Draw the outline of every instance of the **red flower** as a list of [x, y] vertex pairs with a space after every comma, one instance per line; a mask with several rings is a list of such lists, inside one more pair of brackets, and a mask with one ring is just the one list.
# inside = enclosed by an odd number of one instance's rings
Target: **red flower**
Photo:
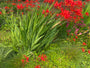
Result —
[[28, 56], [24, 55], [25, 58], [28, 58], [26, 57]]
[[42, 2], [46, 3], [44, 2], [49, 3], [50, 3], [50, 4], [54, 2], [56, 0], [45, 0]]
[[80, 0], [76, 1], [76, 5], [79, 7], [82, 6], [82, 1], [78, 1]]
[[29, 4], [27, 2], [26, 6], [28, 9]]
[[87, 5], [85, 4], [87, 3], [83, 2], [84, 5]]
[[21, 4], [19, 5], [18, 3], [17, 8], [17, 9], [21, 9], [21, 10], [25, 7]]
[[23, 9], [25, 7], [21, 4], [20, 3], [20, 8]]
[[22, 11], [22, 16], [24, 14]]
[[54, 5], [55, 9], [56, 8], [60, 5], [59, 4], [57, 0]]
[[7, 6], [5, 6], [5, 9], [9, 9], [9, 7]]
[[40, 57], [41, 60], [44, 61], [46, 60], [47, 56], [42, 54], [42, 55], [37, 56]]
[[[82, 17], [82, 12], [81, 14], [82, 10], [83, 9], [75, 9], [74, 11], [77, 16], [80, 16]], [[77, 18], [78, 18], [79, 17], [77, 17]]]
[[45, 10], [44, 11], [43, 9], [42, 14], [45, 14]]
[[90, 50], [88, 50], [88, 54], [90, 54]]
[[78, 37], [79, 36], [75, 36], [76, 40]]
[[27, 59], [26, 62], [29, 62]]
[[35, 68], [41, 68], [40, 65], [36, 65], [38, 66], [35, 66]]
[[25, 54], [24, 57], [26, 58], [26, 62], [30, 62], [27, 60], [29, 60], [29, 56], [28, 58]]
[[29, 57], [26, 57], [26, 60], [29, 60]]
[[67, 19], [71, 18], [71, 14], [70, 11], [66, 10], [62, 10], [60, 14], [60, 15], [66, 19]]
[[87, 45], [84, 41], [83, 44], [83, 45]]
[[18, 0], [19, 3], [21, 0]]
[[85, 50], [86, 49], [82, 48], [82, 52], [85, 52]]
[[57, 18], [59, 15], [60, 14], [56, 14]]
[[1, 10], [0, 12], [0, 16], [2, 14]]
[[12, 3], [12, 5], [16, 5], [16, 3]]
[[24, 57], [27, 59], [25, 60], [29, 60], [29, 56], [28, 58], [25, 54]]
[[39, 8], [40, 8], [40, 6], [36, 6]]
[[47, 8], [46, 13], [49, 13], [49, 10]]
[[73, 41], [75, 41], [75, 38], [73, 38]]
[[33, 5], [32, 3], [31, 7], [35, 7], [34, 3]]
[[22, 61], [23, 64], [25, 60], [24, 59], [20, 60]]
[[17, 9], [20, 9], [19, 3], [17, 6]]
[[89, 2], [90, 0], [86, 0], [86, 2]]
[[29, 2], [29, 0], [26, 0], [26, 2]]
[[85, 16], [89, 16], [89, 13], [88, 12], [84, 13], [87, 15]]

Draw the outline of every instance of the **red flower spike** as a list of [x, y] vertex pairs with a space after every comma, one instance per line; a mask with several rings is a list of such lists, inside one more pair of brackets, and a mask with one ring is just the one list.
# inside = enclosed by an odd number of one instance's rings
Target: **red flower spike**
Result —
[[75, 41], [75, 38], [73, 38], [73, 41]]
[[89, 13], [88, 12], [84, 13], [87, 15], [85, 16], [89, 16]]
[[18, 3], [17, 8], [17, 9], [21, 9], [21, 10], [25, 7], [21, 4], [19, 5]]
[[41, 60], [44, 61], [45, 61], [44, 56], [43, 58], [43, 53], [41, 56]]
[[50, 3], [50, 4], [54, 2], [56, 0], [45, 0], [42, 2], [46, 3]]
[[89, 2], [90, 0], [86, 0], [86, 2]]
[[36, 6], [39, 8], [40, 8], [40, 6]]
[[26, 2], [29, 2], [29, 0], [26, 0]]
[[1, 10], [0, 12], [0, 16], [2, 14]]
[[26, 60], [29, 60], [29, 57], [26, 57]]
[[36, 65], [38, 66], [35, 66], [35, 68], [41, 68], [40, 65]]
[[82, 48], [82, 52], [85, 52], [85, 50], [86, 49]]
[[90, 50], [88, 50], [88, 54], [90, 54]]
[[40, 57], [40, 56], [41, 55], [37, 56]]
[[76, 40], [78, 37], [79, 36], [75, 36]]
[[24, 59], [20, 60], [22, 61], [23, 64], [25, 60]]
[[42, 14], [45, 14], [45, 10], [44, 11], [43, 9]]
[[87, 3], [83, 2], [84, 5], [87, 5], [85, 4]]
[[29, 62], [27, 59], [26, 62]]
[[17, 4], [16, 3], [12, 3], [13, 6]]
[[45, 54], [44, 56], [45, 60], [47, 57]]
[[25, 58], [28, 58], [26, 57], [28, 56], [24, 55]]
[[5, 6], [5, 9], [9, 9], [9, 7], [7, 6]]
[[19, 3], [21, 0], [18, 0]]
[[71, 14], [70, 11], [66, 10], [62, 10], [60, 14], [60, 15], [66, 19], [67, 19], [71, 18]]
[[59, 4], [57, 0], [54, 5], [55, 9], [56, 8], [60, 5]]
[[17, 9], [20, 9], [19, 3], [17, 6]]
[[24, 14], [22, 11], [22, 16]]
[[83, 45], [87, 45], [84, 41], [83, 44]]
[[49, 10], [47, 8], [46, 13], [49, 13]]
[[56, 14], [57, 18], [59, 15], [60, 14]]
[[47, 56], [43, 54], [38, 56], [42, 61], [45, 61], [47, 57]]
[[21, 11], [24, 7], [21, 3], [20, 5]]

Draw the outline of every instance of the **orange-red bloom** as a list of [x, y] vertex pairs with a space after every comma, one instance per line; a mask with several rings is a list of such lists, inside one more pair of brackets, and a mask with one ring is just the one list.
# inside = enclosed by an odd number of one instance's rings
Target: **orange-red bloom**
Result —
[[60, 14], [60, 15], [66, 19], [67, 19], [71, 18], [71, 14], [70, 11], [66, 10], [62, 10]]
[[76, 40], [78, 37], [79, 36], [75, 36]]
[[23, 64], [25, 60], [24, 59], [20, 60], [22, 61]]
[[44, 11], [43, 9], [42, 14], [45, 14], [45, 10]]
[[82, 52], [85, 52], [85, 50], [86, 49], [82, 48]]
[[25, 7], [21, 4], [19, 5], [18, 3], [17, 8], [17, 9], [21, 9], [21, 10]]
[[54, 5], [55, 9], [56, 8], [60, 5], [59, 4], [57, 0]]
[[45, 61], [47, 57], [47, 56], [43, 54], [38, 56], [42, 61]]
[[88, 54], [90, 54], [90, 50], [88, 50]]
[[75, 38], [73, 38], [73, 41], [75, 41]]
[[5, 6], [5, 9], [9, 9], [9, 7], [7, 6]]
[[56, 14], [57, 18], [59, 15], [60, 14]]
[[83, 45], [87, 45], [84, 41], [83, 44]]
[[26, 62], [30, 62], [28, 61], [29, 59], [29, 57], [28, 57], [24, 55], [25, 59], [26, 57]]
[[0, 16], [2, 14], [1, 10], [0, 12]]
[[87, 15], [85, 16], [89, 16], [89, 13], [88, 12], [84, 13]]
[[46, 13], [49, 13], [49, 10], [47, 8]]
[[21, 0], [18, 0], [19, 3]]
[[12, 3], [12, 5], [16, 5], [16, 3]]
[[24, 14], [22, 11], [22, 16]]
[[40, 6], [36, 6], [39, 8], [40, 8]]
[[41, 68], [40, 65], [36, 65], [38, 66], [35, 66], [35, 68]]

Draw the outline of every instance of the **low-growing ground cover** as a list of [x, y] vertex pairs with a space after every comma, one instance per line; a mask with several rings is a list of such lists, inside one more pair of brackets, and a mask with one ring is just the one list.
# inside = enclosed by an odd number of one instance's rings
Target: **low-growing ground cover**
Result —
[[89, 0], [84, 1], [76, 0], [75, 1], [71, 0], [58, 1], [56, 0], [45, 0], [41, 2], [37, 0], [27, 0], [23, 1], [19, 0], [12, 1], [8, 0], [10, 1], [1, 2], [0, 5], [0, 68], [90, 68], [90, 5]]

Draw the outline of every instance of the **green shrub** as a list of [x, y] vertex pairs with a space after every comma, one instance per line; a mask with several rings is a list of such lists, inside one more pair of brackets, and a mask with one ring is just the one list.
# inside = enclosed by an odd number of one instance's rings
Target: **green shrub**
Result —
[[[42, 7], [38, 10], [35, 8], [34, 7], [32, 11], [34, 12], [29, 12], [25, 15], [19, 15], [19, 14], [16, 16], [15, 17], [12, 13], [12, 15], [7, 17], [6, 22], [10, 24], [11, 30], [11, 38], [13, 43], [12, 43], [14, 50], [18, 52], [20, 50], [24, 51], [26, 54], [26, 52], [29, 53], [33, 51], [37, 51], [39, 52], [45, 48], [49, 47], [48, 46], [52, 41], [56, 35], [58, 31], [57, 29], [58, 25], [54, 27], [55, 24], [59, 22], [61, 23], [59, 19], [57, 20], [55, 20], [55, 13], [53, 16], [49, 15], [45, 17], [44, 16], [42, 13], [43, 9], [43, 6], [40, 6]], [[46, 10], [46, 8], [47, 10], [49, 6], [48, 4], [44, 9]], [[51, 7], [49, 9], [49, 11], [52, 6], [53, 5], [51, 5]], [[40, 15], [37, 15], [38, 14]]]

